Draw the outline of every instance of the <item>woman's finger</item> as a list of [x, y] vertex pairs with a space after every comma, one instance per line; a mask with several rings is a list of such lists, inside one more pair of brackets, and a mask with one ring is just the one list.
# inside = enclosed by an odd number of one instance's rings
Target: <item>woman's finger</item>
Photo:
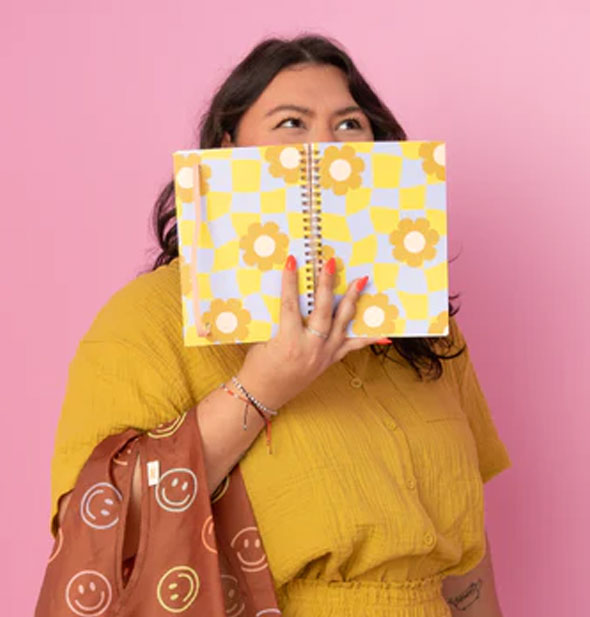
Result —
[[333, 312], [333, 298], [334, 276], [336, 268], [335, 260], [332, 256], [324, 265], [318, 278], [318, 283], [314, 301], [314, 308], [308, 320], [308, 325], [318, 332], [328, 335], [331, 329]]
[[349, 352], [361, 349], [368, 346], [376, 344], [379, 345], [388, 345], [392, 342], [387, 338], [375, 338], [359, 337], [357, 338], [347, 338], [343, 344], [337, 349], [334, 355], [334, 361], [337, 362], [346, 356]]
[[368, 282], [368, 275], [352, 281], [339, 304], [332, 326], [332, 336], [338, 342], [344, 337], [349, 323], [354, 316], [356, 311], [356, 304], [360, 295]]
[[279, 330], [282, 332], [296, 332], [301, 330], [302, 326], [301, 314], [299, 304], [297, 263], [293, 255], [289, 255], [285, 264], [282, 275], [282, 280], [280, 310], [280, 319]]

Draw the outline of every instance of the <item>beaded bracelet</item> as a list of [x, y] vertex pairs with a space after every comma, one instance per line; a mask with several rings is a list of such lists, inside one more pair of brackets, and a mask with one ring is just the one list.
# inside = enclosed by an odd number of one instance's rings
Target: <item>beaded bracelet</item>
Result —
[[278, 415], [278, 411], [267, 407], [247, 391], [237, 378], [236, 376], [232, 376], [232, 381], [241, 393], [243, 394], [256, 410], [265, 422], [266, 428], [266, 437], [268, 452], [270, 454], [272, 453], [271, 434], [271, 417]]
[[245, 403], [243, 423], [243, 430], [247, 430], [247, 417], [248, 407], [251, 405], [261, 417], [265, 423], [266, 429], [266, 435], [267, 447], [269, 454], [272, 453], [271, 446], [271, 428], [270, 421], [264, 413], [254, 405], [252, 404], [250, 400], [235, 393], [223, 383], [218, 386], [231, 396]]
[[267, 407], [247, 391], [244, 387], [239, 381], [236, 376], [232, 376], [232, 381], [240, 391], [251, 403], [255, 407], [259, 409], [265, 413], [272, 416], [276, 416], [278, 413], [278, 411]]

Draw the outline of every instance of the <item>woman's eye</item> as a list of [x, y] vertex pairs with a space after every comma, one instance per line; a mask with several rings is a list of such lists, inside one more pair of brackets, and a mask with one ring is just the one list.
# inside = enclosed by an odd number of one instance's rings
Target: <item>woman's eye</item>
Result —
[[293, 117], [289, 117], [281, 121], [275, 128], [282, 128], [280, 127], [289, 128], [301, 128], [302, 122], [300, 118]]
[[[301, 118], [293, 117], [289, 117], [282, 120], [275, 128], [287, 128], [298, 129], [305, 128], [305, 124]], [[339, 123], [336, 130], [343, 130], [347, 131], [352, 130], [360, 130], [363, 128], [361, 122], [355, 118], [348, 118]]]
[[343, 120], [338, 126], [338, 128], [342, 127], [346, 124], [345, 130], [357, 130], [362, 128], [361, 124], [357, 119], [351, 118], [349, 119]]

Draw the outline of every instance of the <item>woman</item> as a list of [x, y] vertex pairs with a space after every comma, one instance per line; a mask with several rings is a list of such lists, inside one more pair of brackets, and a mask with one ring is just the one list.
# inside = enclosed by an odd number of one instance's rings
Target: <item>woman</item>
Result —
[[[210, 489], [216, 488], [238, 461], [269, 561], [278, 598], [285, 615], [346, 615], [431, 616], [448, 614], [500, 616], [483, 522], [483, 483], [511, 464], [496, 431], [457, 324], [451, 316], [451, 335], [436, 339], [346, 339], [344, 333], [367, 278], [356, 280], [332, 315], [333, 259], [327, 262], [321, 273], [315, 308], [305, 327], [297, 303], [297, 265], [290, 256], [283, 273], [280, 333], [266, 344], [183, 348], [173, 182], [169, 183], [156, 202], [155, 219], [161, 250], [153, 271], [137, 278], [109, 300], [84, 338], [71, 365], [67, 392], [58, 429], [53, 467], [53, 532], [61, 495], [60, 516], [67, 506], [67, 497], [86, 458], [99, 441], [130, 426], [148, 430], [196, 405]], [[273, 39], [259, 44], [235, 69], [216, 94], [201, 125], [201, 148], [327, 141], [405, 140], [405, 133], [341, 49], [322, 37], [303, 37], [288, 41]], [[267, 408], [281, 410], [273, 425], [274, 456], [268, 458], [262, 433], [263, 418], [251, 413], [246, 431], [242, 427], [243, 403], [218, 388], [220, 382], [231, 384], [232, 375]], [[138, 544], [133, 510], [127, 526], [125, 556], [132, 556]]]

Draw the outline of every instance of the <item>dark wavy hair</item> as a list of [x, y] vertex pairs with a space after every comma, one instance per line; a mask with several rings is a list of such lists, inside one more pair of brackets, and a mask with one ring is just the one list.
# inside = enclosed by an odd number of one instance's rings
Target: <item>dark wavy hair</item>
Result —
[[[337, 67], [345, 74], [351, 95], [370, 121], [375, 141], [401, 141], [407, 139], [405, 131], [358, 70], [349, 55], [334, 41], [326, 37], [314, 35], [305, 35], [290, 39], [272, 38], [262, 41], [237, 65], [216, 92], [207, 111], [202, 116], [199, 127], [199, 148], [221, 148], [222, 138], [226, 132], [234, 139], [240, 121], [243, 115], [258, 98], [277, 74], [288, 67], [301, 64], [330, 65]], [[443, 374], [441, 361], [456, 357], [463, 352], [464, 348], [452, 354], [439, 354], [437, 348], [451, 349], [454, 343], [451, 330], [449, 336], [436, 338], [400, 337], [392, 338], [390, 346], [373, 346], [373, 352], [389, 356], [391, 345], [410, 364], [420, 379], [426, 376], [436, 380]], [[155, 203], [152, 218], [153, 228], [161, 251], [152, 266], [152, 270], [169, 263], [179, 255], [175, 205], [174, 184], [173, 178], [163, 188]], [[459, 298], [458, 294], [449, 297], [449, 316], [456, 314], [460, 308], [454, 306], [452, 300]]]

